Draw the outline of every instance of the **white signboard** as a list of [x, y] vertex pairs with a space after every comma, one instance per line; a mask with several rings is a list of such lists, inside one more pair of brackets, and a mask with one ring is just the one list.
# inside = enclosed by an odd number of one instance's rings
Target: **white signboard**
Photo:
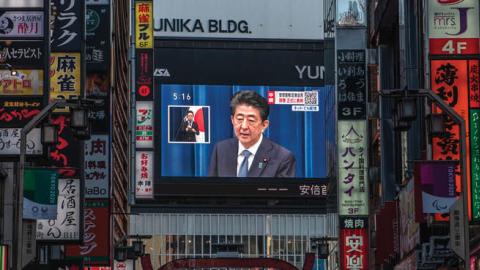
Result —
[[154, 118], [153, 101], [137, 101], [136, 104], [136, 131], [135, 129], [136, 147], [139, 148], [153, 148], [154, 128]]
[[154, 36], [160, 37], [228, 38], [243, 39], [285, 39], [308, 40], [324, 40], [323, 1], [315, 0], [304, 0], [300, 1], [290, 0], [244, 0], [240, 1], [232, 0], [154, 0]]
[[135, 197], [142, 199], [149, 199], [153, 198], [153, 166], [154, 156], [152, 151], [136, 151], [136, 168], [135, 166], [136, 173], [136, 188]]
[[9, 37], [43, 37], [44, 33], [44, 11], [0, 11], [0, 38]]
[[[0, 128], [0, 156], [20, 155], [20, 128]], [[41, 128], [36, 128], [27, 133], [26, 152], [27, 155], [41, 155], [43, 152], [43, 147], [41, 143]]]
[[478, 0], [428, 0], [428, 16], [429, 38], [478, 38], [479, 34], [479, 27], [478, 23], [479, 11], [479, 4]]
[[80, 179], [59, 179], [58, 188], [59, 186], [59, 192], [57, 204], [57, 219], [47, 220], [37, 220], [36, 229], [36, 239], [39, 240], [55, 241], [76, 240], [80, 239]]
[[368, 215], [368, 162], [366, 120], [349, 120], [347, 121], [338, 121], [338, 136], [337, 140], [338, 146], [338, 166], [339, 210], [339, 215], [351, 215], [355, 216]]
[[43, 8], [44, 0], [2, 0], [2, 8]]
[[84, 152], [85, 158], [84, 164], [85, 186], [85, 198], [109, 198], [109, 140], [108, 135], [92, 135], [91, 138], [84, 143], [85, 148]]

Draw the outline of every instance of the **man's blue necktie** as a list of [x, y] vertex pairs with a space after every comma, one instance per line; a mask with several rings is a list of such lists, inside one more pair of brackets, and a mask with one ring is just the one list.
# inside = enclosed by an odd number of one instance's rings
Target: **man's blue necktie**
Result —
[[242, 154], [244, 157], [244, 158], [240, 166], [238, 174], [238, 177], [247, 177], [248, 171], [248, 159], [251, 154], [252, 153], [247, 150], [244, 150], [242, 153]]

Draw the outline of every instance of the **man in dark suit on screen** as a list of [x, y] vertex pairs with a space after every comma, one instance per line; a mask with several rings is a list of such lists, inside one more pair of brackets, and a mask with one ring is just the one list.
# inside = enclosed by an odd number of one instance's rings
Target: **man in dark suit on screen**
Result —
[[187, 114], [183, 120], [177, 132], [176, 139], [177, 141], [192, 142], [196, 142], [196, 135], [200, 134], [199, 133], [199, 130], [198, 125], [194, 120], [194, 115], [193, 111], [188, 111]]
[[234, 130], [236, 138], [228, 139], [217, 143], [213, 150], [210, 162], [209, 171], [209, 176], [230, 177], [295, 177], [295, 158], [291, 152], [285, 148], [271, 141], [263, 136], [263, 131], [268, 127], [269, 123], [268, 117], [269, 113], [269, 107], [266, 99], [254, 91], [245, 90], [237, 93], [233, 96], [230, 103], [231, 111], [231, 120]]

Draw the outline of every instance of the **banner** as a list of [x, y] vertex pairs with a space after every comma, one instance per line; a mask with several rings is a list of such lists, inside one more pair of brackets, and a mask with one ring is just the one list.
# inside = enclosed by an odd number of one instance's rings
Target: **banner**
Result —
[[23, 218], [26, 219], [56, 219], [57, 215], [58, 178], [58, 173], [56, 169], [40, 168], [26, 168], [24, 172], [24, 189]]
[[48, 220], [37, 220], [36, 227], [36, 240], [43, 241], [63, 241], [72, 240], [76, 241], [80, 240], [80, 225], [82, 224], [80, 221], [80, 209], [81, 199], [80, 194], [81, 190], [80, 183], [80, 179], [59, 179], [58, 188], [59, 190], [57, 208], [57, 218]]
[[457, 193], [455, 189], [455, 178], [456, 176], [455, 169], [459, 162], [451, 161], [417, 161], [414, 166], [415, 180], [420, 182], [422, 193], [423, 209], [423, 213], [427, 213], [431, 214], [436, 213], [448, 213], [450, 208], [457, 199]]

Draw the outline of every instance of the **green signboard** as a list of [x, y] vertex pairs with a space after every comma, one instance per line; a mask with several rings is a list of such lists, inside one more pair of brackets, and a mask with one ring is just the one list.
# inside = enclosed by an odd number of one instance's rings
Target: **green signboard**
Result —
[[26, 168], [24, 172], [24, 191], [23, 214], [23, 219], [56, 219], [57, 213], [58, 182], [58, 174], [57, 169], [45, 168]]
[[470, 155], [471, 177], [472, 206], [472, 220], [480, 221], [480, 109], [470, 109], [470, 119], [469, 117], [470, 125]]

